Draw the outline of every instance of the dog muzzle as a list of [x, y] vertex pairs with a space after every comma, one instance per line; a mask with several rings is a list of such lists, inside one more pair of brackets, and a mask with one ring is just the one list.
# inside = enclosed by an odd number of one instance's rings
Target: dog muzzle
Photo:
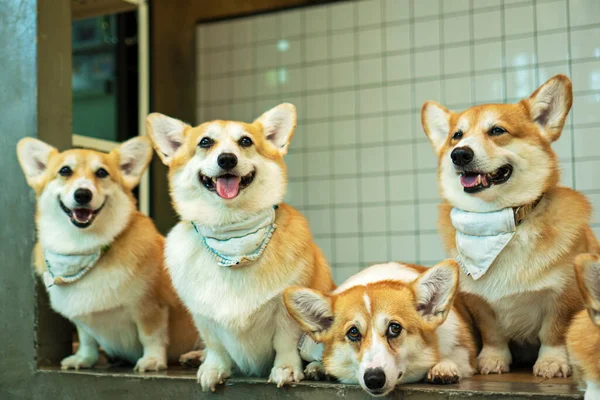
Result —
[[450, 214], [451, 220], [456, 232], [456, 245], [458, 253], [457, 260], [466, 274], [471, 276], [475, 280], [479, 279], [486, 273], [503, 250], [513, 238], [516, 232], [515, 214], [513, 208], [507, 208], [497, 211], [484, 213], [468, 212], [454, 207]]
[[193, 226], [201, 237], [204, 245], [215, 257], [219, 265], [228, 267], [233, 266], [240, 266], [257, 260], [262, 254], [269, 242], [276, 227], [275, 221], [276, 217], [275, 207], [266, 210], [260, 213], [252, 215], [245, 220], [232, 224], [217, 226], [208, 226], [192, 223]]
[[85, 254], [59, 254], [48, 250], [44, 251], [44, 255], [47, 269], [43, 275], [44, 282], [47, 288], [57, 285], [62, 285], [72, 283], [79, 280], [89, 272], [97, 263], [103, 253], [109, 248], [105, 247], [91, 253]]

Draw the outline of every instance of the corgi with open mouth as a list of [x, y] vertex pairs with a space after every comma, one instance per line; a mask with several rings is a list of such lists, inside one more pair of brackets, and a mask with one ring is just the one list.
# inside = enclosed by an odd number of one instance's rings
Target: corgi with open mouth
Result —
[[125, 142], [108, 154], [92, 150], [74, 149], [62, 152], [39, 140], [31, 138], [22, 139], [18, 145], [17, 154], [28, 183], [34, 189], [37, 199], [36, 221], [38, 241], [34, 250], [35, 271], [44, 279], [52, 308], [75, 324], [80, 344], [76, 353], [62, 360], [62, 369], [92, 368], [99, 360], [99, 345], [110, 358], [116, 358], [132, 363], [137, 371], [155, 371], [167, 368], [167, 363], [177, 363], [181, 354], [194, 350], [200, 342], [191, 317], [176, 295], [164, 265], [164, 239], [156, 229], [151, 219], [138, 211], [132, 190], [139, 182], [152, 156], [152, 147], [147, 137], [138, 137]]
[[182, 221], [168, 234], [166, 246], [166, 262], [176, 290], [191, 313], [206, 345], [206, 359], [199, 369], [197, 376], [203, 390], [212, 390], [235, 372], [248, 376], [269, 376], [270, 381], [280, 386], [301, 380], [304, 376], [301, 359], [296, 347], [302, 330], [287, 313], [281, 295], [285, 288], [296, 285], [328, 292], [334, 288], [328, 265], [320, 249], [314, 243], [306, 219], [296, 210], [283, 202], [286, 189], [286, 168], [283, 157], [286, 153], [296, 125], [296, 111], [294, 106], [286, 103], [269, 110], [252, 123], [216, 120], [193, 127], [178, 120], [159, 114], [150, 114], [147, 119], [148, 132], [160, 157], [169, 168], [169, 183], [173, 204]]
[[591, 205], [581, 193], [559, 185], [559, 162], [550, 145], [560, 137], [572, 103], [572, 90], [569, 78], [558, 74], [546, 82], [527, 98], [515, 104], [489, 104], [476, 106], [461, 112], [452, 112], [436, 102], [426, 102], [422, 109], [422, 125], [438, 157], [438, 186], [445, 203], [441, 205], [438, 223], [446, 250], [460, 263], [460, 290], [470, 296], [468, 304], [482, 336], [483, 347], [478, 357], [478, 367], [482, 374], [508, 372], [513, 359], [508, 342], [539, 350], [533, 369], [533, 374], [544, 377], [567, 377], [571, 372], [565, 345], [565, 335], [571, 317], [583, 307], [572, 266], [575, 256], [583, 252], [598, 252], [598, 243], [590, 227]]

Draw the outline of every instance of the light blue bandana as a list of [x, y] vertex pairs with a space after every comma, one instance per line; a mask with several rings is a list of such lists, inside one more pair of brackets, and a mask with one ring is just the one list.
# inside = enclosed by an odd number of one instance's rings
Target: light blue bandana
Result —
[[277, 207], [267, 209], [261, 213], [255, 214], [244, 220], [236, 223], [219, 226], [208, 226], [192, 223], [193, 226], [201, 237], [204, 245], [215, 257], [219, 265], [228, 267], [241, 265], [255, 261], [260, 257], [268, 244], [276, 227], [275, 221], [276, 217], [275, 210]]
[[96, 265], [102, 254], [108, 250], [108, 245], [91, 253], [85, 254], [59, 254], [48, 250], [44, 251], [44, 255], [47, 269], [43, 275], [44, 282], [47, 288], [57, 285], [72, 283], [80, 279], [85, 275]]
[[298, 345], [299, 354], [304, 361], [311, 362], [315, 361], [322, 362], [322, 358], [324, 349], [324, 344], [315, 341], [307, 334], [303, 334], [300, 339]]
[[459, 209], [453, 208], [450, 215], [452, 223], [456, 231], [456, 245], [458, 253], [457, 260], [466, 274], [476, 280], [482, 277], [492, 265], [498, 256], [512, 239], [516, 233], [515, 212], [511, 207], [497, 211], [484, 213], [470, 212]]

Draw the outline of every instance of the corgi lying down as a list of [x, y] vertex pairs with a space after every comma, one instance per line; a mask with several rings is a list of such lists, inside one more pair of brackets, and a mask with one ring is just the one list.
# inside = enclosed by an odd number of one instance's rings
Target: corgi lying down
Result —
[[582, 387], [586, 389], [585, 400], [593, 400], [600, 399], [600, 255], [582, 254], [575, 259], [575, 268], [578, 284], [587, 310], [582, 311], [575, 316], [567, 333], [567, 346], [575, 378]]
[[455, 303], [458, 285], [458, 266], [454, 260], [446, 260], [431, 268], [395, 263], [374, 265], [351, 277], [330, 294], [299, 287], [287, 288], [284, 293], [284, 302], [289, 312], [311, 338], [324, 344], [322, 363], [326, 373], [346, 383], [359, 383], [364, 390], [375, 396], [388, 394], [399, 383], [409, 383], [424, 380], [437, 383], [453, 383], [462, 378], [472, 376], [475, 366], [476, 346], [469, 318]]
[[453, 112], [434, 102], [425, 103], [422, 110], [423, 127], [438, 157], [438, 183], [441, 195], [447, 202], [440, 207], [439, 226], [447, 252], [460, 261], [460, 290], [471, 295], [466, 303], [482, 336], [483, 347], [478, 357], [478, 369], [482, 374], [507, 372], [513, 360], [508, 344], [512, 341], [530, 348], [541, 346], [533, 370], [535, 375], [549, 378], [571, 375], [565, 344], [565, 335], [571, 317], [583, 307], [572, 265], [576, 255], [585, 252], [599, 252], [598, 243], [590, 227], [591, 207], [584, 195], [559, 185], [559, 164], [550, 144], [560, 138], [572, 101], [571, 81], [564, 75], [558, 75], [547, 81], [529, 97], [516, 104], [492, 104], [476, 106], [459, 113]]
[[170, 190], [175, 208], [182, 220], [168, 235], [166, 246], [166, 263], [176, 290], [191, 313], [206, 345], [206, 359], [199, 369], [197, 376], [203, 390], [213, 390], [236, 370], [241, 375], [269, 376], [269, 380], [279, 386], [304, 379], [302, 363], [296, 346], [302, 331], [285, 310], [281, 294], [286, 287], [297, 285], [327, 292], [333, 289], [331, 274], [325, 258], [312, 239], [306, 219], [294, 208], [282, 203], [286, 189], [286, 169], [283, 159], [296, 126], [296, 111], [292, 104], [282, 104], [270, 110], [252, 123], [229, 121], [211, 121], [194, 128], [165, 115], [151, 114], [147, 120], [148, 132], [160, 157], [169, 168]]
[[150, 219], [137, 211], [132, 189], [137, 185], [151, 158], [152, 150], [148, 138], [138, 137], [125, 142], [108, 154], [95, 151], [74, 149], [60, 153], [53, 147], [37, 139], [25, 138], [19, 142], [17, 151], [19, 160], [28, 182], [37, 195], [36, 221], [38, 240], [34, 252], [35, 271], [45, 280], [52, 308], [75, 324], [80, 343], [77, 353], [62, 360], [62, 369], [92, 368], [99, 359], [99, 345], [110, 356], [133, 363], [137, 372], [163, 370], [169, 362], [177, 362], [180, 354], [194, 349], [199, 339], [190, 317], [173, 291], [169, 277], [163, 265], [163, 237], [158, 233]]

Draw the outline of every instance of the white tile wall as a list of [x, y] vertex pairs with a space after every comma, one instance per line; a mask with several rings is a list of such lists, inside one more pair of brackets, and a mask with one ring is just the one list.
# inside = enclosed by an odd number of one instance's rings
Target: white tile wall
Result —
[[[432, 264], [444, 256], [436, 229], [438, 194], [436, 183], [436, 159], [421, 129], [419, 111], [424, 100], [436, 100], [456, 110], [476, 103], [514, 101], [532, 92], [539, 84], [559, 72], [572, 76], [575, 94], [574, 107], [566, 129], [554, 147], [562, 163], [562, 182], [586, 193], [596, 209], [600, 208], [600, 107], [600, 0], [366, 0], [342, 2], [201, 25], [197, 29], [198, 122], [216, 118], [251, 120], [270, 107], [286, 100], [297, 105], [299, 124], [288, 156], [289, 182], [287, 201], [306, 214], [316, 239], [330, 261], [338, 283], [373, 261], [400, 260]], [[600, 216], [595, 213], [593, 229], [600, 234]]]

